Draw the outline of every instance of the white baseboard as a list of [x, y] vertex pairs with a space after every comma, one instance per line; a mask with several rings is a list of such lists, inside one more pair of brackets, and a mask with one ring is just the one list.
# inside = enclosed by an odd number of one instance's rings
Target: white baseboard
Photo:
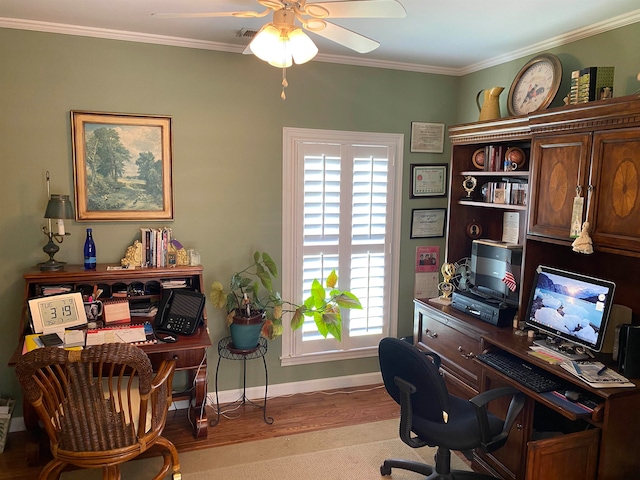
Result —
[[[382, 384], [382, 378], [380, 372], [373, 372], [373, 373], [327, 378], [297, 382], [269, 385], [267, 390], [268, 398], [301, 393], [305, 393], [355, 387], [369, 385]], [[242, 389], [236, 389], [218, 392], [218, 399], [221, 404], [235, 402], [242, 394]], [[258, 400], [264, 399], [265, 393], [264, 386], [247, 388], [246, 395], [249, 399]], [[23, 417], [13, 417], [11, 421], [10, 432], [22, 431], [25, 430], [25, 426]], [[183, 409], [189, 407], [188, 401], [181, 401], [173, 403], [172, 408], [177, 409]], [[207, 403], [210, 407], [215, 404], [216, 398], [215, 392], [208, 392], [207, 397]]]

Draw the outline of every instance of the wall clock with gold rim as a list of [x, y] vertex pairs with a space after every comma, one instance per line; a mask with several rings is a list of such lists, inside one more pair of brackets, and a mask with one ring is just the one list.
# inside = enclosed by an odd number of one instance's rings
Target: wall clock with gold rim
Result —
[[562, 76], [562, 68], [560, 60], [553, 54], [543, 54], [535, 57], [525, 64], [515, 77], [509, 92], [507, 107], [510, 115], [523, 115], [547, 108], [555, 97], [559, 88]]

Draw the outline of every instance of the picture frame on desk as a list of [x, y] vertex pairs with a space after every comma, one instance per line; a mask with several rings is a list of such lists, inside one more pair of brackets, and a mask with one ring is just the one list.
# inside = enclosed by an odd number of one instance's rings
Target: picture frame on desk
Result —
[[173, 220], [172, 157], [172, 144], [171, 117], [140, 114], [121, 114], [81, 111], [71, 111], [71, 119], [75, 190], [75, 211], [76, 221], [142, 221]]

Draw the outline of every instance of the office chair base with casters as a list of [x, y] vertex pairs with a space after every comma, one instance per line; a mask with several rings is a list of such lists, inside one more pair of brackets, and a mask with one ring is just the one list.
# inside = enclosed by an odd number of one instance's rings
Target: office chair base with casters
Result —
[[435, 458], [435, 467], [430, 465], [415, 461], [395, 459], [388, 459], [384, 461], [380, 468], [380, 472], [382, 476], [387, 476], [391, 474], [393, 468], [405, 470], [421, 474], [426, 476], [425, 480], [495, 480], [495, 478], [487, 475], [483, 475], [472, 471], [450, 470], [450, 459], [451, 453], [448, 449], [438, 448]]

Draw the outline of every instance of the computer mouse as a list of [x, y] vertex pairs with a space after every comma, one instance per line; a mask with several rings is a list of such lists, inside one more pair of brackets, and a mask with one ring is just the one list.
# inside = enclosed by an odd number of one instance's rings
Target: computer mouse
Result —
[[582, 395], [578, 392], [570, 390], [566, 390], [565, 395], [566, 399], [572, 402], [576, 402], [580, 400]]

